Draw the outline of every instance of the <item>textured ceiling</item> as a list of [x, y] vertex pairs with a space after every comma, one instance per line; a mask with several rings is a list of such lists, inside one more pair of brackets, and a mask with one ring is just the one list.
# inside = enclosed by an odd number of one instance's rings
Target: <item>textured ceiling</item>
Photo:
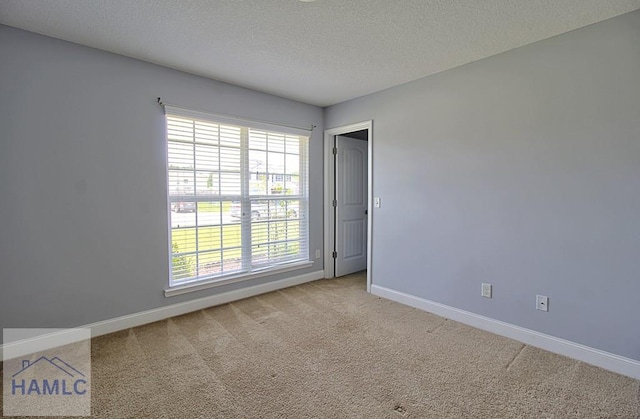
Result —
[[319, 0], [311, 3], [291, 0], [0, 0], [0, 23], [66, 40], [269, 93], [321, 106], [326, 106], [394, 86], [562, 33], [640, 8], [640, 0]]

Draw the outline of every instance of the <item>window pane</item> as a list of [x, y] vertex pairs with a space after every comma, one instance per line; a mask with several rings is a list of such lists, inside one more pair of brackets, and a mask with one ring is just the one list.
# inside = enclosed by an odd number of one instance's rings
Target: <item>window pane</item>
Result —
[[285, 157], [285, 171], [283, 171], [287, 174], [299, 174], [300, 168], [300, 159], [299, 155], [290, 154], [286, 154]]
[[289, 221], [288, 220], [286, 230], [287, 228], [287, 239], [290, 240], [297, 240], [301, 238], [300, 235], [300, 223], [296, 221]]
[[240, 247], [235, 249], [225, 249], [223, 252], [223, 267], [225, 272], [232, 272], [241, 270], [242, 267], [241, 262], [241, 251]]
[[219, 150], [220, 156], [220, 170], [227, 171], [241, 171], [240, 149], [224, 147]]
[[220, 173], [220, 179], [221, 187], [220, 191], [222, 195], [241, 195], [241, 177], [240, 173]]
[[220, 169], [219, 164], [219, 148], [215, 146], [209, 146], [197, 144], [195, 146], [195, 160], [196, 164], [195, 168], [198, 170], [203, 170], [216, 171]]
[[167, 129], [168, 141], [191, 142], [193, 141], [193, 126], [194, 124], [192, 120], [185, 119], [173, 117], [167, 117]]
[[195, 255], [181, 254], [174, 252], [172, 254], [171, 268], [172, 266], [172, 277], [174, 281], [178, 282], [182, 280], [188, 279], [194, 275], [194, 265]]
[[289, 153], [295, 154], [299, 154], [300, 150], [299, 151], [300, 145], [300, 137], [288, 136], [286, 138], [286, 152]]
[[249, 172], [254, 173], [265, 173], [268, 171], [267, 160], [267, 153], [263, 151], [257, 150], [249, 150]]
[[168, 183], [169, 195], [193, 195], [193, 172], [189, 170], [189, 172], [181, 170], [169, 170], [168, 179]]
[[221, 259], [222, 252], [218, 251], [214, 251], [212, 252], [200, 252], [198, 260], [198, 272], [199, 276], [207, 276], [219, 274], [222, 272], [221, 269], [222, 264]]
[[172, 276], [173, 280], [177, 281], [191, 277], [195, 274], [195, 257], [194, 252], [196, 248], [195, 229], [191, 228], [186, 229], [172, 229], [172, 256], [171, 260]]
[[284, 173], [285, 159], [283, 153], [269, 152], [267, 156], [268, 162], [268, 169], [270, 173]]
[[223, 248], [237, 248], [241, 247], [241, 226], [238, 224], [233, 224], [231, 225], [226, 225], [222, 227], [223, 243]]
[[300, 201], [292, 200], [287, 200], [286, 202], [285, 211], [287, 220], [288, 219], [295, 219], [299, 218], [300, 208]]
[[196, 172], [196, 184], [195, 191], [196, 195], [203, 197], [210, 197], [213, 195], [219, 195], [219, 190], [218, 175], [211, 172]]
[[195, 139], [197, 143], [204, 144], [210, 144], [215, 145], [219, 143], [219, 125], [212, 123], [207, 123], [200, 121], [195, 121]]
[[168, 143], [168, 164], [170, 169], [193, 169], [193, 144], [177, 143]]
[[266, 174], [258, 173], [249, 173], [249, 195], [267, 195], [267, 178]]
[[192, 252], [196, 250], [195, 245], [196, 247], [195, 228], [176, 228], [172, 230], [172, 246], [178, 247], [173, 251], [182, 253], [187, 252]]
[[269, 151], [280, 152], [285, 152], [285, 135], [281, 134], [273, 133], [268, 133], [268, 143], [267, 148]]
[[300, 195], [301, 193], [299, 186], [300, 185], [299, 180], [299, 176], [295, 175], [286, 175], [285, 178], [285, 194], [288, 195]]
[[252, 207], [259, 207], [264, 218], [271, 220], [292, 218], [293, 219], [297, 218], [299, 211], [299, 201], [291, 200], [271, 200], [267, 201], [258, 202], [252, 205]]
[[301, 253], [307, 246], [301, 246], [301, 240], [305, 239], [301, 234], [304, 230], [300, 229], [303, 220], [299, 219], [300, 200], [285, 200], [271, 199], [269, 200], [261, 200], [252, 202], [252, 210], [260, 209], [262, 216], [258, 219], [252, 218], [252, 238], [251, 257], [253, 265], [258, 267], [267, 264], [281, 261], [298, 259], [304, 257]]
[[239, 127], [228, 126], [224, 125], [220, 125], [220, 135], [219, 140], [221, 145], [240, 147], [241, 131]]
[[211, 225], [213, 226], [199, 227], [197, 231], [198, 237], [198, 251], [213, 250], [219, 250], [221, 243], [221, 227], [218, 225]]
[[220, 195], [220, 177], [219, 173], [215, 172], [209, 172], [208, 175], [205, 171], [204, 175], [206, 178], [205, 189], [209, 195]]
[[267, 161], [266, 159], [267, 153], [263, 151], [249, 150], [249, 193], [252, 195], [267, 195]]
[[250, 130], [249, 139], [249, 148], [256, 150], [266, 150], [267, 146], [267, 133], [263, 131]]
[[[223, 205], [219, 202], [197, 202], [197, 220], [198, 226], [218, 226], [222, 223], [223, 219], [222, 211]], [[200, 242], [201, 238], [199, 235], [199, 248], [201, 244]], [[213, 230], [209, 233], [213, 234]]]

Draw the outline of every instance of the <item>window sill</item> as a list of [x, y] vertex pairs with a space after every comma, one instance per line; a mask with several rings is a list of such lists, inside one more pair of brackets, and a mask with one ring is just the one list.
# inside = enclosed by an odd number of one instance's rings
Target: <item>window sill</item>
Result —
[[244, 281], [291, 271], [307, 268], [313, 266], [313, 261], [302, 261], [275, 268], [270, 268], [250, 273], [243, 273], [236, 275], [194, 282], [182, 285], [178, 285], [164, 290], [165, 297], [170, 297], [192, 292], [194, 292], [216, 287]]

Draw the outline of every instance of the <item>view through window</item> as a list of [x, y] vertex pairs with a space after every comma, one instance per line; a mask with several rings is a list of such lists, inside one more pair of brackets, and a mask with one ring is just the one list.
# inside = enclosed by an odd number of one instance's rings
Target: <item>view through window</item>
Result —
[[171, 277], [170, 284], [174, 286], [194, 281], [240, 275], [309, 260], [307, 215], [308, 197], [308, 137], [304, 136], [223, 123], [167, 113], [168, 188], [170, 212], [170, 253]]

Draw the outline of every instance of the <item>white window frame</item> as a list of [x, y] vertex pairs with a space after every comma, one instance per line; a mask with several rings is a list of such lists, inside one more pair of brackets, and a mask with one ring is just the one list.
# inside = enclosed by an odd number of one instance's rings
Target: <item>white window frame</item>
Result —
[[[311, 131], [298, 128], [207, 113], [164, 104], [165, 115], [223, 125], [229, 125], [241, 128], [243, 133], [248, 133], [250, 129], [293, 136], [306, 137], [301, 144], [299, 156], [303, 172], [299, 173], [299, 195], [251, 195], [249, 191], [249, 180], [252, 174], [248, 166], [249, 145], [248, 135], [242, 135], [240, 148], [241, 158], [241, 199], [243, 215], [241, 221], [242, 271], [204, 276], [175, 281], [172, 277], [172, 264], [173, 254], [172, 250], [171, 201], [169, 185], [170, 168], [168, 162], [166, 167], [167, 183], [169, 288], [165, 290], [165, 296], [171, 296], [274, 274], [311, 267], [313, 265], [309, 248], [309, 224], [308, 213], [309, 193], [308, 154]], [[298, 257], [266, 265], [255, 264], [251, 259], [252, 222], [250, 211], [247, 211], [251, 201], [261, 200], [266, 201], [279, 199], [299, 201], [297, 215], [300, 220], [301, 249]], [[165, 131], [165, 147], [169, 144], [168, 132]], [[211, 197], [203, 198], [200, 202], [211, 202]], [[195, 206], [199, 202], [198, 198], [194, 195]], [[228, 197], [220, 197], [221, 202]], [[194, 165], [194, 174], [197, 171]], [[283, 179], [288, 176], [283, 174]]]

